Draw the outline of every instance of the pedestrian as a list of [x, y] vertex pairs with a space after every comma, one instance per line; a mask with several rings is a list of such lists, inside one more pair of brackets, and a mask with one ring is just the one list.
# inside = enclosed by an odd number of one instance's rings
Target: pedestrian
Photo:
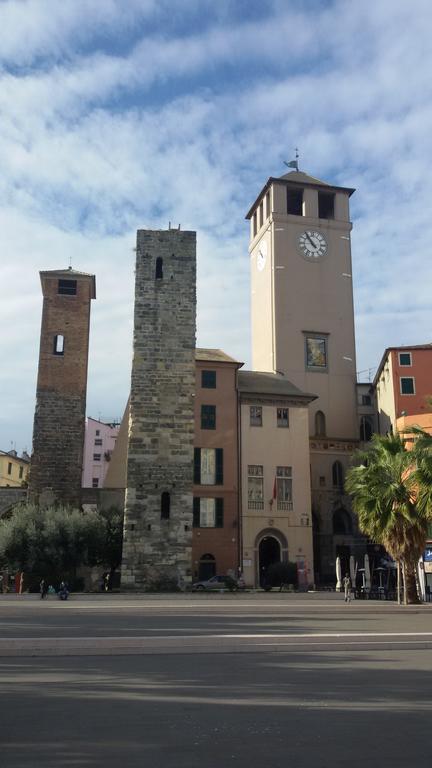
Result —
[[40, 583], [40, 599], [44, 599], [46, 596], [48, 588], [46, 582], [44, 578], [43, 577]]
[[108, 592], [110, 589], [110, 574], [111, 573], [107, 572], [104, 577], [104, 586], [105, 592]]
[[350, 602], [351, 596], [351, 580], [347, 572], [343, 580], [344, 593], [345, 597], [344, 598], [345, 602]]

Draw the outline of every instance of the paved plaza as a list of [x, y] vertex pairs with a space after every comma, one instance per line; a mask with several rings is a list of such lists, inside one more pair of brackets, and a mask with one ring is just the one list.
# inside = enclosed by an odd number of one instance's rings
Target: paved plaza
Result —
[[355, 601], [347, 606], [339, 594], [296, 595], [273, 593], [267, 594], [221, 594], [180, 596], [76, 595], [65, 603], [52, 598], [42, 602], [34, 595], [0, 597], [0, 653], [2, 701], [0, 764], [6, 768], [79, 766], [175, 768], [213, 768], [224, 766], [271, 768], [335, 768], [353, 766], [405, 768], [418, 763], [427, 764], [432, 711], [432, 606], [402, 608], [392, 603]]

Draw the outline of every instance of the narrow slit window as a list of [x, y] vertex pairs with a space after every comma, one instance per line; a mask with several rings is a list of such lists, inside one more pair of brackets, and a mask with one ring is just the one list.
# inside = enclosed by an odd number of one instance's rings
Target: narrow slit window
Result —
[[163, 279], [163, 261], [162, 257], [157, 257], [156, 262], [156, 269], [155, 278], [158, 279]]
[[161, 519], [166, 520], [170, 519], [170, 493], [165, 491], [161, 495]]
[[56, 355], [64, 355], [64, 344], [65, 340], [63, 335], [59, 334], [54, 337], [54, 342], [53, 353]]

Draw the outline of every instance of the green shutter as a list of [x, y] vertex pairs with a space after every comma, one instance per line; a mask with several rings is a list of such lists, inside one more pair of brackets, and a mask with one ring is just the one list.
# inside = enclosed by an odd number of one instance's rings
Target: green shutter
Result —
[[193, 528], [200, 527], [200, 498], [198, 497], [194, 497], [193, 500]]
[[223, 485], [223, 449], [217, 448], [215, 451], [215, 485]]
[[223, 528], [224, 522], [224, 500], [221, 498], [215, 498], [215, 528]]
[[194, 448], [194, 476], [193, 480], [194, 484], [201, 484], [201, 448]]

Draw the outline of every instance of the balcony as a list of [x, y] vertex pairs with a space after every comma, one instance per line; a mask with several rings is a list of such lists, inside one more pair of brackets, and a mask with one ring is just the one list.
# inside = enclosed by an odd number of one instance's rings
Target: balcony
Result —
[[293, 502], [291, 501], [278, 501], [277, 504], [277, 510], [280, 511], [292, 511], [293, 509]]
[[249, 500], [248, 503], [248, 509], [253, 510], [263, 510], [264, 508], [264, 502], [263, 500], [259, 501], [255, 501]]

